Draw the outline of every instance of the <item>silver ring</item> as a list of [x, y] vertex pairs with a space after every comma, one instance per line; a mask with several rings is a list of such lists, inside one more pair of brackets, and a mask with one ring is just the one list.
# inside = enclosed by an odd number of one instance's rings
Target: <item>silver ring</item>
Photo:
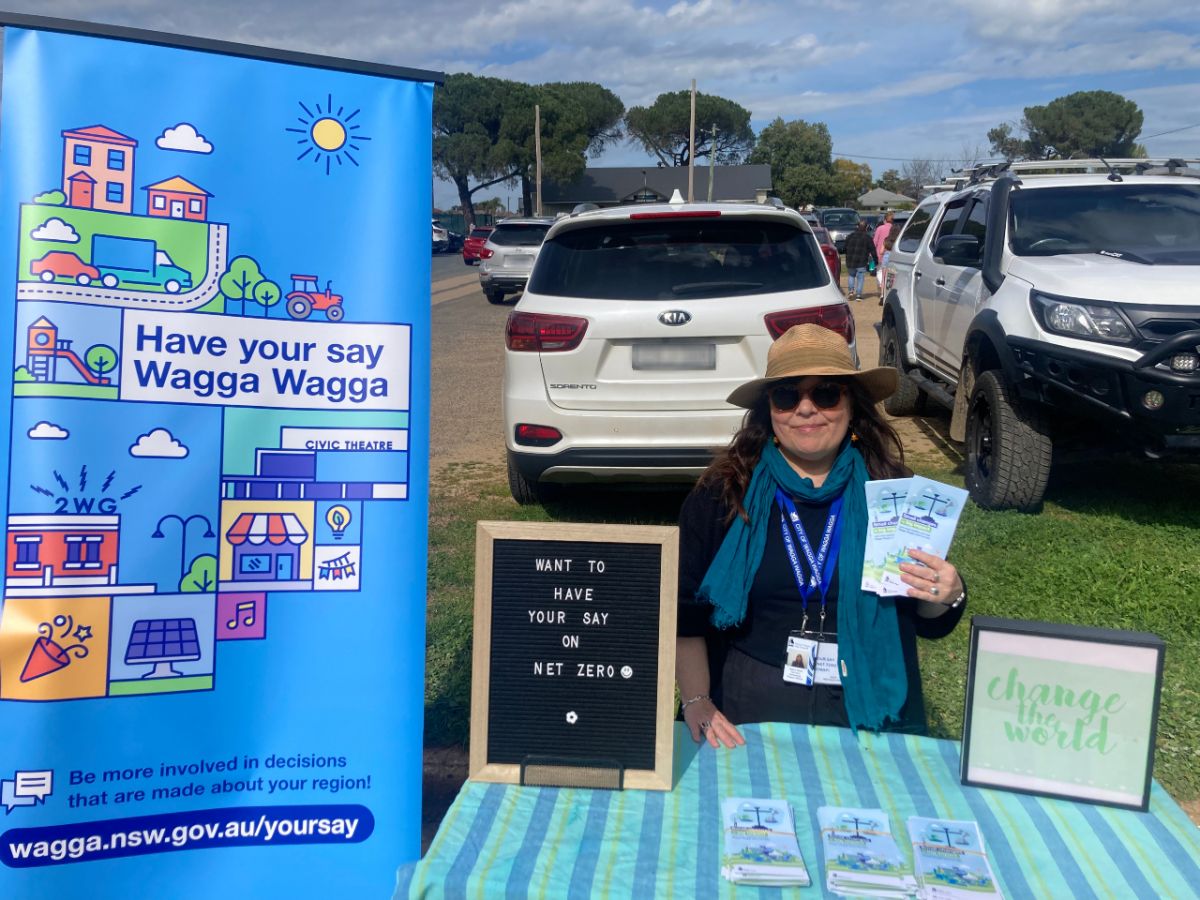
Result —
[[934, 572], [932, 576], [932, 580], [935, 584], [940, 581], [940, 575], [938, 572]]
[[930, 588], [930, 593], [935, 597], [939, 595], [939, 589], [935, 586]]
[[705, 720], [700, 723], [700, 727], [703, 732], [707, 731], [711, 726], [711, 721]]

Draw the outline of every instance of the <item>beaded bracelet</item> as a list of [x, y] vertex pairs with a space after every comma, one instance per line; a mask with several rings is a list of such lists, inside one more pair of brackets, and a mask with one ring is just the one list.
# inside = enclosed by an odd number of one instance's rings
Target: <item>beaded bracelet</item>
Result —
[[683, 702], [681, 706], [681, 712], [686, 711], [687, 707], [692, 704], [701, 700], [707, 700], [711, 702], [711, 697], [706, 694], [701, 694]]

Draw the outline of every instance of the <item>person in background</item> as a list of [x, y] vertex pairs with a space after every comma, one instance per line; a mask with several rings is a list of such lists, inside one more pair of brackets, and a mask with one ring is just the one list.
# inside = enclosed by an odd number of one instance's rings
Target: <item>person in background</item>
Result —
[[873, 258], [878, 265], [878, 256], [871, 238], [867, 231], [867, 223], [863, 220], [859, 220], [855, 231], [848, 236], [845, 243], [845, 261], [847, 269], [847, 283], [849, 300], [858, 300], [862, 296], [868, 263]]
[[883, 244], [883, 251], [877, 271], [877, 275], [879, 283], [879, 305], [883, 306], [888, 288], [887, 273], [889, 268], [891, 255], [899, 234], [896, 229], [892, 229]]
[[[877, 406], [897, 388], [897, 373], [891, 366], [857, 371], [848, 343], [837, 333], [813, 323], [791, 327], [769, 349], [766, 374], [737, 388], [727, 401], [749, 410], [730, 446], [715, 459], [681, 507], [677, 677], [683, 716], [694, 740], [732, 747], [744, 742], [737, 725], [755, 722], [785, 722], [920, 733], [927, 729], [915, 638], [949, 635], [963, 614], [966, 590], [955, 567], [940, 557], [909, 549], [921, 565], [901, 564], [908, 597], [881, 597], [860, 588], [868, 519], [864, 486], [868, 479], [908, 477], [899, 439]], [[786, 669], [815, 656], [816, 678], [797, 683]], [[815, 648], [792, 639], [805, 634], [821, 636]]]
[[878, 263], [876, 274], [881, 299], [883, 298], [885, 289], [884, 270], [886, 264], [883, 260], [886, 240], [894, 231], [894, 212], [889, 210], [884, 215], [883, 221], [876, 228], [872, 236]]

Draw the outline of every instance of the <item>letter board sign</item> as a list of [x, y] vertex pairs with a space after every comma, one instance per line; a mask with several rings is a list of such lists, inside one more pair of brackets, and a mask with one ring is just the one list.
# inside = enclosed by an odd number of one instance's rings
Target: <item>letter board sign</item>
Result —
[[669, 790], [671, 783], [673, 689], [676, 615], [678, 532], [675, 527], [577, 524], [479, 522], [477, 536], [470, 770], [473, 780], [517, 782], [524, 762], [553, 759], [565, 771], [595, 763], [622, 769], [624, 787]]

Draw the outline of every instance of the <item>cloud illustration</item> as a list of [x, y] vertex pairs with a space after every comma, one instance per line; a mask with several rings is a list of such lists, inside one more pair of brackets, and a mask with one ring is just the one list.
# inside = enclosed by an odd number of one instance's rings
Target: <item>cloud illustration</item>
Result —
[[180, 123], [174, 127], [166, 129], [156, 141], [156, 145], [161, 149], [194, 153], [207, 154], [213, 152], [213, 145], [197, 132], [196, 128], [188, 123]]
[[146, 434], [142, 434], [134, 444], [130, 446], [129, 451], [132, 456], [139, 457], [174, 458], [182, 458], [188, 456], [189, 450], [165, 428], [156, 428]]
[[59, 426], [47, 421], [40, 421], [32, 428], [28, 430], [27, 435], [30, 439], [39, 440], [61, 440], [65, 439], [69, 436], [69, 432]]
[[81, 238], [71, 225], [59, 218], [53, 216], [31, 232], [30, 237], [37, 241], [52, 241], [68, 243], [77, 243]]

